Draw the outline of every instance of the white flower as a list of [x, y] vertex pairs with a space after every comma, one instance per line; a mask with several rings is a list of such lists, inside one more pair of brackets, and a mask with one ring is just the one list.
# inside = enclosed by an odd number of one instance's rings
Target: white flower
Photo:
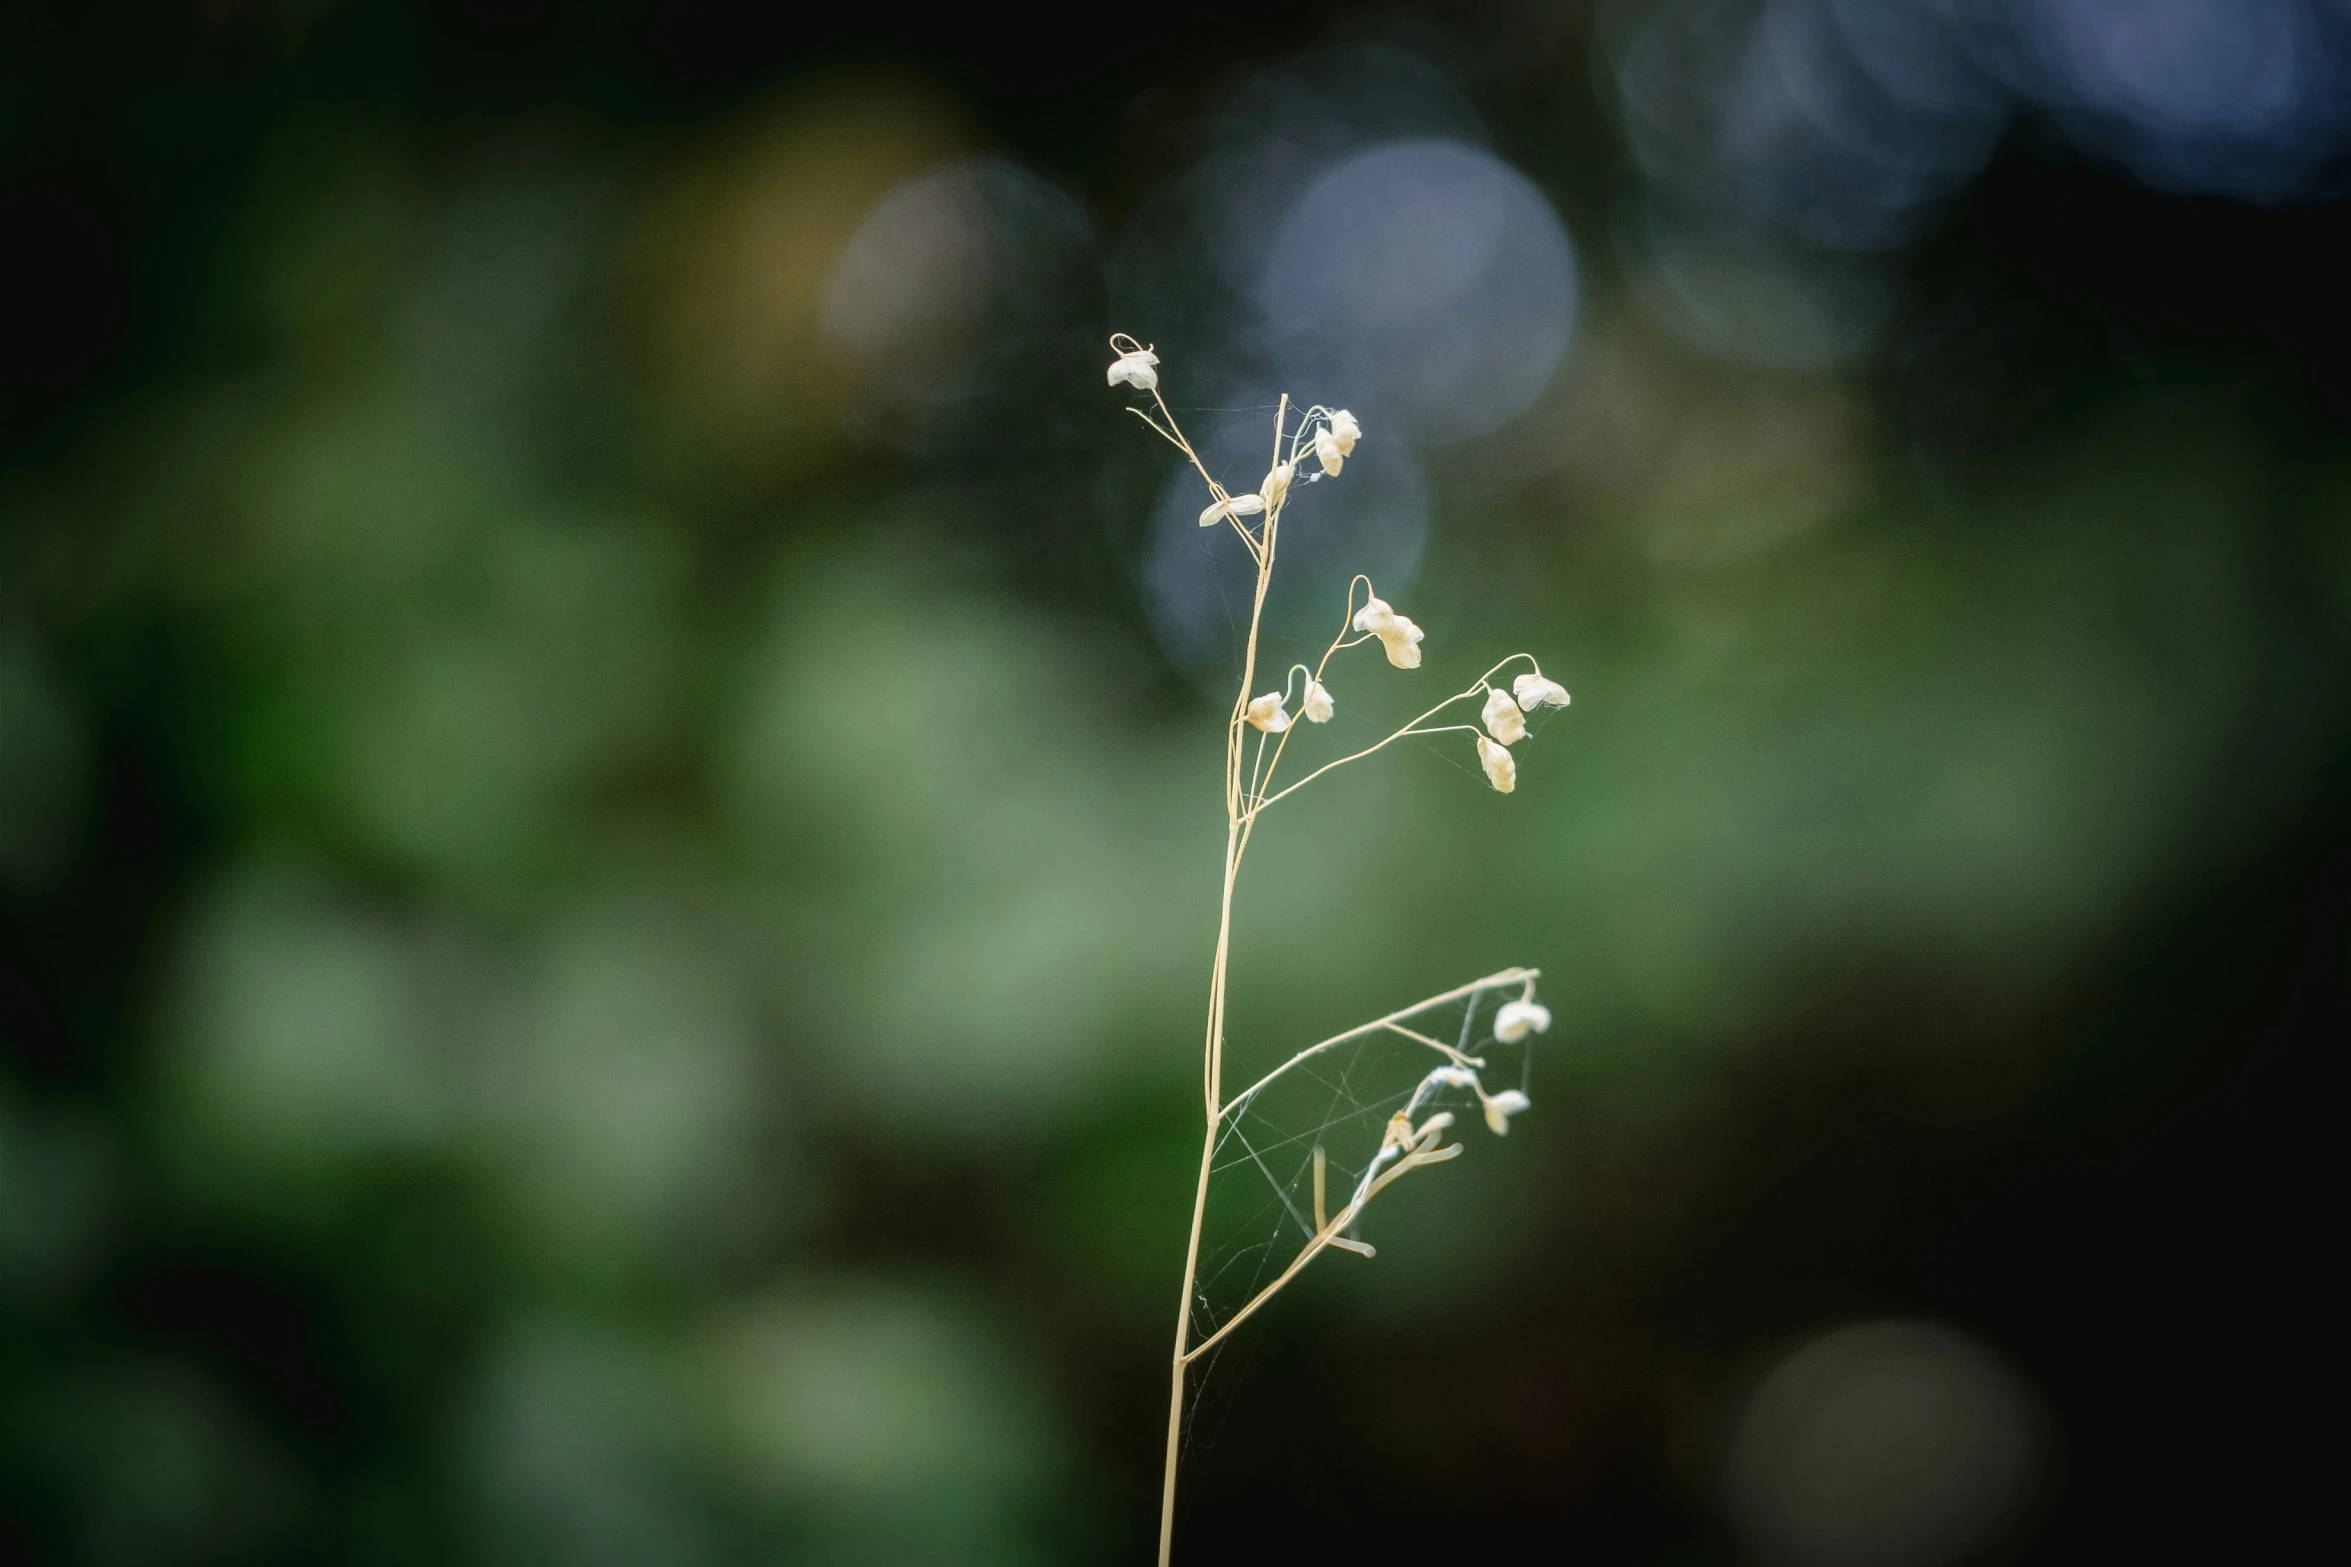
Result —
[[1334, 713], [1335, 704], [1327, 688], [1318, 680], [1310, 679], [1302, 696], [1301, 713], [1309, 721], [1319, 724], [1329, 722]]
[[1251, 700], [1245, 707], [1244, 716], [1247, 722], [1266, 733], [1281, 733], [1291, 726], [1291, 717], [1284, 709], [1284, 693], [1274, 690]]
[[1552, 1017], [1548, 1009], [1530, 1000], [1511, 1000], [1498, 1009], [1494, 1024], [1495, 1038], [1504, 1043], [1517, 1043], [1531, 1033], [1547, 1032]]
[[1495, 689], [1490, 691], [1481, 714], [1481, 720], [1496, 742], [1506, 746], [1526, 737], [1527, 731], [1521, 710], [1508, 693]]
[[1314, 435], [1314, 452], [1325, 474], [1335, 476], [1341, 472], [1346, 455], [1335, 436], [1327, 429], [1318, 427]]
[[1479, 1091], [1482, 1099], [1483, 1094], [1474, 1072], [1458, 1066], [1448, 1066], [1430, 1072], [1428, 1083], [1439, 1086], [1464, 1087]]
[[1277, 509], [1282, 505], [1294, 474], [1293, 464], [1284, 463], [1276, 466], [1269, 472], [1261, 488], [1261, 498], [1268, 509]]
[[1509, 1117], [1530, 1108], [1531, 1102], [1526, 1094], [1518, 1090], [1506, 1090], [1483, 1100], [1485, 1119], [1490, 1129], [1497, 1135], [1507, 1135], [1509, 1128]]
[[1481, 764], [1493, 788], [1498, 792], [1507, 793], [1514, 791], [1516, 779], [1515, 761], [1507, 749], [1481, 735], [1475, 738]]
[[[1349, 411], [1342, 409], [1329, 413], [1327, 421], [1327, 431], [1337, 452], [1342, 458], [1352, 453], [1362, 433], [1356, 419]], [[1318, 455], [1321, 446], [1318, 440]]]
[[1124, 383], [1145, 391], [1154, 390], [1159, 382], [1155, 367], [1159, 363], [1158, 355], [1147, 349], [1136, 349], [1125, 353], [1108, 368], [1106, 374], [1107, 384], [1114, 387]]
[[1566, 689], [1538, 673], [1528, 673], [1517, 676], [1512, 687], [1518, 706], [1525, 711], [1531, 711], [1539, 705], [1562, 707], [1569, 705], [1570, 697]]
[[1199, 523], [1201, 527], [1211, 527], [1230, 517], [1254, 515], [1264, 511], [1267, 504], [1261, 496], [1254, 494], [1244, 494], [1213, 503], [1200, 514]]
[[1425, 636], [1420, 628], [1406, 616], [1394, 615], [1386, 628], [1378, 632], [1389, 662], [1397, 668], [1410, 669], [1419, 667], [1422, 657], [1419, 645]]
[[1420, 644], [1425, 637], [1421, 629], [1407, 617], [1398, 614], [1383, 600], [1373, 596], [1357, 614], [1353, 623], [1356, 630], [1377, 636], [1381, 641], [1391, 664], [1399, 668], [1417, 668], [1421, 661]]

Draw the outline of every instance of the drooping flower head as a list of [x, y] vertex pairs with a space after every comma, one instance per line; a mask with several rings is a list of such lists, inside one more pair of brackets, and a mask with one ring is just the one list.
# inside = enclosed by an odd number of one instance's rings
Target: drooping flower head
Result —
[[1531, 1100], [1524, 1092], [1514, 1089], [1483, 1098], [1484, 1117], [1490, 1129], [1497, 1135], [1508, 1135], [1509, 1117], [1530, 1108]]
[[1425, 637], [1421, 629], [1407, 617], [1397, 614], [1386, 601], [1372, 596], [1353, 621], [1354, 629], [1378, 637], [1391, 664], [1399, 668], [1417, 668], [1421, 662], [1420, 644]]
[[1124, 352], [1106, 371], [1107, 384], [1114, 387], [1124, 383], [1143, 391], [1153, 391], [1158, 385], [1157, 365], [1160, 359], [1154, 352], [1146, 348], [1137, 348]]
[[1284, 462], [1271, 469], [1261, 487], [1260, 496], [1268, 509], [1277, 509], [1282, 505], [1294, 475], [1294, 465]]
[[1278, 691], [1266, 693], [1249, 701], [1244, 710], [1244, 717], [1247, 722], [1265, 733], [1281, 733], [1291, 726], [1292, 718], [1284, 709], [1285, 693]]
[[1330, 722], [1335, 710], [1335, 704], [1327, 688], [1319, 680], [1309, 679], [1301, 700], [1301, 713], [1308, 721], [1319, 724]]
[[1481, 720], [1495, 741], [1506, 746], [1525, 738], [1527, 731], [1521, 709], [1508, 693], [1496, 689], [1490, 691], [1481, 714]]
[[1479, 734], [1475, 739], [1480, 762], [1491, 785], [1497, 792], [1508, 793], [1514, 791], [1516, 780], [1515, 761], [1508, 749]]
[[1522, 710], [1532, 712], [1538, 705], [1560, 707], [1569, 706], [1570, 698], [1566, 689], [1538, 673], [1528, 673], [1517, 676], [1512, 688], [1518, 705]]
[[1352, 414], [1342, 409], [1328, 415], [1326, 422], [1315, 429], [1314, 448], [1317, 459], [1326, 474], [1336, 476], [1341, 472], [1346, 457], [1352, 453], [1361, 433]]
[[1526, 1038], [1528, 1034], [1546, 1032], [1551, 1023], [1551, 1014], [1547, 1008], [1529, 999], [1517, 999], [1506, 1003], [1497, 1010], [1494, 1026], [1495, 1038], [1504, 1043], [1516, 1043]]

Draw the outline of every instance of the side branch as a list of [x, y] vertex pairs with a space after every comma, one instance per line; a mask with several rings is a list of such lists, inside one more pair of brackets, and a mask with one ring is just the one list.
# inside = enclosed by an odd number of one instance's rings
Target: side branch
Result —
[[1218, 1329], [1201, 1340], [1180, 1358], [1184, 1366], [1213, 1349], [1298, 1275], [1322, 1250], [1335, 1245], [1358, 1249], [1357, 1244], [1345, 1240], [1340, 1233], [1358, 1218], [1373, 1196], [1412, 1169], [1453, 1159], [1463, 1151], [1461, 1143], [1409, 1152], [1374, 1180], [1369, 1173], [1350, 1203], [1318, 1230], [1281, 1274], [1267, 1284]]
[[1461, 1064], [1460, 1052], [1396, 1026], [1421, 1013], [1483, 991], [1530, 982], [1540, 976], [1539, 968], [1512, 967], [1415, 1003], [1306, 1047], [1228, 1102], [1218, 1113], [1218, 1121], [1243, 1111], [1254, 1096], [1289, 1071], [1318, 1054], [1376, 1031], [1396, 1031], [1430, 1046]]

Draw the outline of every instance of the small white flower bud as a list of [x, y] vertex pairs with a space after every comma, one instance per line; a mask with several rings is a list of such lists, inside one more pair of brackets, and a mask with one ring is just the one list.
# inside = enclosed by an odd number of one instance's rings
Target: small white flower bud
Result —
[[1489, 1128], [1497, 1135], [1507, 1135], [1509, 1128], [1509, 1117], [1530, 1108], [1531, 1102], [1527, 1095], [1518, 1090], [1507, 1090], [1484, 1099], [1484, 1115]]
[[1429, 1076], [1429, 1082], [1442, 1086], [1461, 1087], [1480, 1089], [1475, 1073], [1463, 1067], [1449, 1066], [1434, 1070]]
[[1265, 500], [1257, 494], [1244, 494], [1213, 503], [1200, 514], [1199, 523], [1201, 527], [1212, 527], [1230, 517], [1254, 515], [1266, 510]]
[[1548, 1009], [1537, 1003], [1526, 1000], [1511, 1000], [1498, 1009], [1494, 1025], [1495, 1038], [1504, 1043], [1518, 1043], [1529, 1034], [1546, 1032], [1551, 1023], [1551, 1015]]
[[1506, 746], [1526, 737], [1527, 731], [1522, 711], [1510, 695], [1496, 688], [1490, 691], [1480, 717], [1494, 740]]
[[1159, 382], [1155, 367], [1160, 361], [1155, 353], [1145, 348], [1124, 353], [1106, 371], [1107, 384], [1114, 387], [1123, 383], [1145, 391], [1154, 390]]
[[1302, 696], [1301, 713], [1308, 721], [1319, 724], [1328, 722], [1334, 716], [1335, 704], [1327, 688], [1318, 680], [1310, 679]]
[[1292, 464], [1284, 463], [1274, 467], [1267, 475], [1260, 492], [1264, 504], [1270, 509], [1277, 509], [1282, 505], [1293, 477], [1294, 469]]
[[1324, 473], [1333, 477], [1341, 473], [1346, 455], [1335, 438], [1328, 429], [1318, 428], [1314, 435], [1314, 451]]
[[1291, 717], [1284, 709], [1284, 693], [1276, 691], [1267, 693], [1250, 701], [1245, 707], [1244, 716], [1247, 722], [1266, 733], [1281, 733], [1291, 726]]
[[1425, 637], [1420, 628], [1407, 617], [1393, 614], [1378, 633], [1389, 661], [1395, 667], [1406, 669], [1419, 667], [1422, 657], [1419, 645]]
[[1392, 608], [1386, 601], [1373, 596], [1356, 615], [1353, 622], [1354, 629], [1360, 633], [1381, 634], [1382, 628], [1392, 623], [1395, 618]]
[[1342, 409], [1332, 412], [1328, 417], [1327, 432], [1341, 458], [1351, 455], [1362, 433], [1356, 419], [1349, 411]]
[[1570, 697], [1565, 688], [1537, 673], [1528, 673], [1517, 676], [1512, 687], [1518, 706], [1525, 711], [1531, 711], [1539, 705], [1562, 707], [1569, 705]]
[[1515, 760], [1507, 749], [1481, 735], [1475, 738], [1479, 759], [1492, 787], [1498, 792], [1507, 793], [1514, 791], [1516, 779]]

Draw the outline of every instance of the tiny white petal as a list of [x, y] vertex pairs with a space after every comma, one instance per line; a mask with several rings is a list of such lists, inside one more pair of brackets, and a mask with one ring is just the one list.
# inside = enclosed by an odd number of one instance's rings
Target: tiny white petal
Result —
[[1532, 1001], [1514, 1000], [1504, 1004], [1497, 1012], [1494, 1025], [1495, 1038], [1503, 1043], [1517, 1043], [1531, 1033], [1546, 1032], [1552, 1020], [1548, 1009]]
[[1293, 477], [1293, 465], [1285, 463], [1275, 466], [1267, 475], [1260, 492], [1264, 505], [1277, 509], [1283, 502]]
[[1510, 1116], [1530, 1108], [1531, 1102], [1527, 1095], [1517, 1089], [1502, 1092], [1484, 1100], [1485, 1119], [1490, 1129], [1497, 1135], [1507, 1135]]
[[1493, 788], [1498, 792], [1507, 793], [1514, 791], [1516, 779], [1515, 762], [1509, 750], [1481, 735], [1475, 738], [1481, 764]]
[[1327, 428], [1317, 428], [1314, 437], [1314, 448], [1316, 457], [1325, 473], [1336, 477], [1342, 470], [1346, 455], [1337, 438]]
[[1335, 704], [1327, 688], [1320, 681], [1310, 679], [1302, 696], [1301, 712], [1306, 719], [1317, 724], [1326, 723], [1334, 716]]
[[1351, 412], [1342, 409], [1330, 413], [1328, 420], [1328, 428], [1333, 440], [1342, 456], [1351, 455], [1362, 433], [1360, 427]]
[[1382, 628], [1393, 623], [1396, 618], [1391, 606], [1380, 598], [1372, 597], [1356, 615], [1353, 622], [1354, 629], [1359, 632], [1381, 634]]
[[1200, 514], [1199, 521], [1201, 527], [1211, 527], [1229, 517], [1255, 515], [1265, 510], [1265, 501], [1260, 495], [1244, 494], [1213, 503]]
[[1291, 717], [1284, 709], [1284, 694], [1279, 691], [1267, 693], [1251, 700], [1245, 707], [1244, 716], [1247, 722], [1266, 733], [1281, 733], [1291, 725]]
[[1430, 1075], [1429, 1081], [1443, 1086], [1477, 1088], [1479, 1084], [1474, 1073], [1467, 1069], [1455, 1066], [1449, 1066], [1435, 1070]]
[[1522, 711], [1509, 693], [1496, 689], [1490, 691], [1480, 717], [1494, 740], [1506, 746], [1526, 737], [1527, 731]]
[[1569, 705], [1570, 697], [1565, 688], [1537, 673], [1520, 674], [1513, 682], [1513, 692], [1520, 709], [1530, 712], [1539, 705], [1562, 707]]
[[1152, 390], [1156, 388], [1158, 379], [1155, 367], [1159, 362], [1156, 354], [1148, 350], [1136, 350], [1124, 354], [1106, 370], [1107, 385], [1129, 384], [1140, 390]]

